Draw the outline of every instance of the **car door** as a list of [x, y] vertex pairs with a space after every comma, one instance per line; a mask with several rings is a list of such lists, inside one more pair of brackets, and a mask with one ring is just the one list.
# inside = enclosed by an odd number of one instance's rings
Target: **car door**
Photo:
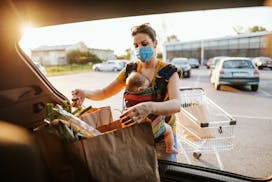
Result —
[[101, 66], [102, 69], [100, 70], [104, 71], [108, 71], [110, 68], [110, 62], [106, 61], [107, 62], [103, 62], [103, 64]]

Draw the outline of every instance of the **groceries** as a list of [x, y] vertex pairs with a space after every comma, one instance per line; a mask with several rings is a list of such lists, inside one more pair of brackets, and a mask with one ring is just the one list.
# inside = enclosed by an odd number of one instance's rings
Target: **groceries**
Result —
[[82, 108], [80, 109], [76, 108], [77, 112], [72, 112], [72, 110], [69, 104], [66, 101], [61, 105], [58, 104], [54, 106], [52, 103], [47, 103], [46, 110], [46, 118], [43, 120], [46, 122], [50, 125], [55, 129], [53, 133], [58, 136], [64, 139], [65, 141], [70, 142], [76, 141], [81, 139], [82, 138], [94, 137], [95, 136], [101, 135], [101, 132], [96, 129], [85, 122], [78, 117], [85, 113], [93, 107], [89, 106], [88, 108], [82, 110]]

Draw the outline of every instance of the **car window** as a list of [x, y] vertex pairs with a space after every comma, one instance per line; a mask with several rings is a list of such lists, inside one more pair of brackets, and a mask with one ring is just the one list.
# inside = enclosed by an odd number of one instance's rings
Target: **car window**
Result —
[[[258, 23], [262, 20], [269, 30], [272, 30], [271, 22], [259, 17], [272, 13], [272, 8], [257, 8], [227, 9], [169, 13], [143, 16], [118, 18], [79, 22], [71, 24], [37, 28], [23, 36], [19, 43], [20, 47], [32, 59], [36, 58], [48, 71], [48, 80], [61, 92], [68, 98], [71, 98], [71, 91], [77, 87], [82, 87], [86, 89], [100, 89], [117, 77], [119, 72], [96, 72], [91, 67], [98, 63], [113, 65], [120, 65], [119, 71], [123, 68], [120, 62], [106, 60], [126, 60], [125, 64], [138, 60], [133, 46], [130, 40], [132, 27], [139, 24], [149, 22], [157, 30], [158, 38], [158, 47], [156, 47], [156, 55], [158, 59], [176, 65], [189, 65], [187, 58], [193, 57], [199, 59], [201, 69], [192, 71], [192, 77], [188, 79], [180, 79], [178, 87], [200, 87], [204, 89], [204, 93], [194, 93], [183, 98], [187, 110], [191, 109], [194, 115], [186, 115], [184, 120], [191, 118], [200, 119], [197, 117], [202, 116], [206, 119], [213, 119], [222, 124], [225, 120], [218, 117], [213, 106], [205, 104], [210, 103], [206, 96], [220, 106], [224, 111], [228, 111], [237, 121], [237, 125], [231, 131], [229, 125], [225, 128], [230, 129], [225, 132], [224, 125], [217, 130], [213, 128], [204, 128], [203, 133], [213, 131], [212, 135], [206, 135], [206, 138], [197, 142], [197, 137], [192, 140], [198, 147], [193, 151], [202, 151], [202, 156], [198, 158], [192, 155], [192, 146], [181, 142], [181, 135], [185, 133], [181, 128], [182, 122], [176, 125], [179, 151], [176, 160], [177, 162], [214, 169], [220, 169], [220, 162], [224, 165], [223, 171], [230, 172], [252, 177], [261, 178], [270, 176], [272, 169], [272, 158], [271, 153], [272, 147], [271, 126], [272, 116], [270, 111], [272, 95], [271, 70], [263, 70], [260, 74], [259, 92], [252, 92], [246, 87], [237, 85], [245, 80], [234, 80], [235, 86], [225, 84], [221, 87], [223, 91], [213, 89], [217, 82], [209, 84], [213, 77], [209, 76], [210, 71], [203, 67], [205, 62], [228, 69], [250, 69], [255, 67], [249, 60], [227, 60], [220, 62], [223, 56], [238, 57], [257, 57], [264, 56], [266, 37], [272, 35], [270, 31], [248, 32], [249, 24], [244, 24], [244, 20], [252, 20], [252, 25], [263, 25]], [[123, 93], [119, 92], [116, 96], [100, 101], [85, 101], [85, 105], [93, 105], [97, 107], [111, 105], [116, 120], [123, 108]], [[207, 139], [219, 139], [213, 136], [222, 136], [223, 146], [218, 145], [215, 149], [203, 150], [201, 144], [206, 144]], [[233, 134], [231, 150], [224, 150], [230, 140], [225, 141], [227, 132]], [[199, 99], [194, 103], [190, 103], [192, 98], [197, 98], [205, 95], [204, 99]], [[194, 110], [193, 105], [201, 103], [205, 103], [200, 106], [200, 110]], [[76, 56], [68, 54], [70, 49], [75, 49]], [[52, 71], [60, 72], [62, 76], [53, 76]], [[221, 161], [217, 162], [218, 153], [222, 154]], [[182, 56], [186, 59], [174, 59]], [[198, 62], [195, 58], [190, 62]], [[74, 68], [80, 72], [72, 72]], [[231, 17], [228, 21], [223, 18]], [[188, 127], [190, 131], [196, 129]], [[239, 30], [240, 23], [243, 27]], [[65, 68], [67, 72], [62, 72]], [[223, 127], [223, 132], [219, 132]], [[236, 27], [237, 32], [233, 31]], [[108, 67], [104, 65], [99, 67]]]
[[271, 58], [263, 58], [264, 61], [267, 62], [272, 60]]
[[231, 60], [227, 61], [224, 61], [223, 66], [223, 68], [228, 69], [237, 68], [241, 69], [245, 69], [254, 68], [254, 67], [251, 61], [247, 60]]
[[189, 64], [188, 61], [184, 60], [176, 60], [171, 62], [174, 64], [181, 65]]

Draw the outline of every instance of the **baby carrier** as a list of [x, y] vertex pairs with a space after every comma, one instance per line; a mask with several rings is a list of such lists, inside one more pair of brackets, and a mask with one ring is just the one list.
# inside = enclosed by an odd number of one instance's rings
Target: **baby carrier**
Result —
[[[173, 73], [178, 72], [179, 76], [181, 74], [180, 73], [174, 65], [168, 64], [162, 68], [156, 73], [156, 77], [153, 85], [147, 89], [144, 90], [140, 92], [130, 92], [126, 90], [125, 89], [124, 96], [124, 107], [127, 108], [135, 105], [139, 103], [149, 101], [160, 102], [168, 99], [167, 90], [167, 88], [168, 82]], [[159, 137], [164, 131], [163, 123], [162, 123], [160, 124], [159, 124], [155, 127], [153, 127], [153, 131], [155, 139]], [[130, 63], [126, 65], [125, 77], [127, 78], [131, 72], [136, 71], [137, 69], [137, 64], [135, 63]], [[171, 122], [171, 115], [165, 117], [165, 122], [166, 122], [171, 125], [172, 128], [175, 127], [168, 122]], [[151, 114], [147, 117], [152, 121], [158, 116], [156, 115]]]

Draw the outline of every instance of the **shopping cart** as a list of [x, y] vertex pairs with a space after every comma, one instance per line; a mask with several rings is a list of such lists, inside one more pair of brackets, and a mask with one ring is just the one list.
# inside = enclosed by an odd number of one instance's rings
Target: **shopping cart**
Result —
[[201, 88], [180, 88], [181, 100], [181, 111], [177, 115], [177, 129], [181, 130], [178, 136], [178, 141], [181, 145], [182, 152], [184, 153], [185, 157], [189, 164], [191, 164], [191, 160], [187, 153], [192, 153], [194, 158], [199, 159], [202, 153], [214, 152], [219, 165], [220, 169], [223, 170], [223, 166], [218, 151], [224, 151], [233, 149], [233, 140], [234, 136], [233, 129], [236, 124], [236, 120], [229, 114], [207, 97], [205, 91]]

